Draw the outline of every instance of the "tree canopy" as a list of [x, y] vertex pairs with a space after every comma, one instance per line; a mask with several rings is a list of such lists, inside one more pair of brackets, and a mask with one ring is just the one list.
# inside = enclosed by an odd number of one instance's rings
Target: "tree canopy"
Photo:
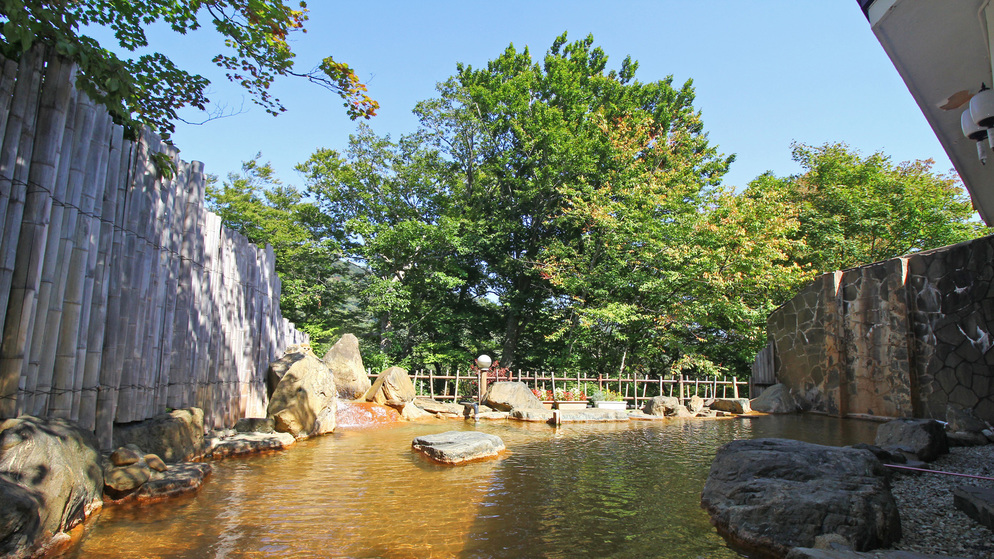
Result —
[[[637, 63], [627, 57], [614, 71], [591, 37], [569, 42], [563, 34], [539, 60], [512, 45], [483, 68], [458, 65], [456, 74], [438, 85], [439, 95], [415, 106], [421, 127], [396, 141], [361, 125], [345, 150], [317, 149], [298, 169], [306, 180], [301, 192], [278, 183], [256, 161], [211, 194], [227, 223], [257, 237], [289, 244], [279, 265], [289, 289], [284, 304], [301, 312], [293, 319], [321, 336], [319, 343], [333, 342], [332, 333], [356, 332], [364, 346], [364, 358], [375, 365], [464, 366], [481, 351], [496, 357], [506, 367], [592, 373], [631, 371], [647, 374], [727, 372], [746, 376], [756, 352], [764, 345], [766, 316], [817, 274], [972, 238], [987, 231], [973, 219], [968, 200], [953, 177], [935, 174], [928, 160], [895, 165], [881, 153], [865, 157], [840, 144], [792, 147], [804, 172], [783, 178], [767, 172], [739, 190], [720, 184], [733, 157], [723, 155], [708, 139], [690, 80], [676, 88], [671, 78], [645, 83], [636, 80]], [[288, 233], [300, 225], [300, 238]]]
[[134, 129], [142, 125], [149, 126], [167, 140], [174, 127], [178, 110], [184, 107], [206, 109], [209, 80], [179, 68], [166, 56], [158, 52], [123, 59], [83, 33], [87, 25], [111, 29], [120, 47], [130, 52], [149, 46], [145, 31], [153, 24], [162, 23], [181, 35], [196, 30], [207, 20], [224, 39], [228, 50], [213, 56], [213, 62], [225, 70], [228, 79], [245, 87], [255, 102], [274, 115], [286, 109], [267, 90], [278, 76], [294, 76], [309, 80], [343, 97], [349, 115], [353, 118], [373, 116], [379, 105], [365, 94], [366, 88], [348, 65], [327, 57], [309, 72], [296, 72], [289, 37], [303, 31], [307, 16], [306, 4], [302, 2], [295, 8], [282, 0], [100, 0], [60, 1], [0, 0], [0, 54], [15, 60], [39, 41], [79, 65], [77, 85], [94, 100], [106, 106], [117, 121]]

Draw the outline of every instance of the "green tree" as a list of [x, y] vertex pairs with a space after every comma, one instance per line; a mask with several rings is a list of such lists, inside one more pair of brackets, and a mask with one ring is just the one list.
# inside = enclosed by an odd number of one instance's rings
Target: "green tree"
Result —
[[93, 99], [106, 106], [117, 121], [133, 129], [145, 124], [167, 139], [174, 128], [178, 109], [189, 106], [203, 110], [208, 102], [206, 95], [209, 80], [179, 68], [166, 56], [158, 52], [140, 56], [136, 59], [122, 59], [80, 31], [88, 25], [109, 28], [122, 49], [131, 52], [148, 46], [145, 30], [160, 21], [177, 33], [185, 34], [200, 27], [202, 21], [209, 21], [224, 39], [229, 50], [213, 56], [213, 62], [225, 70], [228, 79], [245, 87], [255, 102], [274, 115], [286, 109], [267, 90], [278, 76], [296, 76], [320, 85], [341, 96], [351, 118], [368, 117], [374, 114], [379, 105], [365, 94], [366, 89], [349, 65], [326, 58], [311, 72], [294, 71], [294, 55], [289, 44], [292, 34], [303, 31], [307, 16], [305, 2], [300, 2], [297, 10], [282, 0], [106, 0], [56, 1], [0, 0], [0, 54], [16, 60], [36, 43], [41, 42], [79, 65], [77, 85]]
[[[692, 82], [674, 89], [671, 78], [645, 84], [634, 79], [637, 63], [626, 57], [619, 70], [607, 70], [608, 57], [589, 37], [569, 43], [563, 33], [540, 61], [533, 60], [527, 48], [519, 52], [512, 46], [481, 70], [459, 64], [457, 75], [440, 88], [442, 98], [418, 106], [426, 134], [458, 169], [465, 189], [461, 203], [466, 216], [479, 225], [478, 255], [487, 274], [488, 289], [501, 303], [502, 334], [501, 363], [507, 366], [541, 366], [546, 359], [539, 346], [559, 318], [557, 310], [565, 295], [543, 275], [541, 261], [544, 249], [556, 243], [575, 248], [585, 242], [583, 224], [562, 217], [577, 196], [584, 200], [604, 184], [606, 177], [648, 168], [672, 169], [674, 178], [691, 198], [707, 186], [716, 184], [730, 162], [709, 145], [693, 103]], [[618, 158], [608, 131], [633, 119], [645, 128], [644, 156], [633, 160]]]
[[801, 144], [792, 145], [793, 157], [804, 169], [803, 173], [782, 179], [770, 174], [759, 177], [747, 188], [746, 193], [773, 192], [796, 210], [801, 225], [796, 237], [803, 242], [803, 249], [793, 256], [797, 262], [818, 272], [845, 269], [914, 252], [945, 246], [980, 236], [991, 232], [978, 219], [970, 201], [955, 176], [935, 173], [933, 160], [920, 160], [894, 164], [888, 156], [878, 152], [865, 157], [841, 143], [830, 143], [815, 147]]
[[486, 322], [480, 322], [478, 317], [487, 315], [486, 302], [479, 290], [482, 276], [474, 256], [475, 246], [467, 243], [466, 231], [471, 229], [457, 201], [458, 178], [435, 150], [424, 149], [416, 137], [403, 138], [399, 143], [377, 136], [364, 125], [352, 138], [345, 154], [321, 148], [297, 168], [307, 177], [307, 189], [332, 224], [328, 234], [343, 247], [345, 258], [369, 272], [368, 281], [357, 291], [367, 311], [376, 317], [376, 328], [358, 333], [391, 362], [405, 364], [445, 364], [463, 361], [475, 348], [465, 345], [487, 334]]

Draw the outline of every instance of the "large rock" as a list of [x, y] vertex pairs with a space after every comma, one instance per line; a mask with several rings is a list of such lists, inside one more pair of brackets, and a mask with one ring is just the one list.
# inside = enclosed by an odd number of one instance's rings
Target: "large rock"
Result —
[[366, 392], [364, 396], [364, 400], [382, 404], [389, 404], [401, 408], [408, 402], [413, 401], [416, 395], [415, 387], [406, 370], [400, 367], [390, 367], [379, 374], [376, 380]]
[[115, 448], [133, 444], [148, 453], [158, 454], [167, 464], [190, 460], [200, 457], [204, 451], [204, 415], [202, 410], [198, 408], [177, 410], [142, 421], [125, 424], [114, 425], [113, 444]]
[[267, 409], [267, 415], [274, 420], [275, 431], [289, 433], [298, 439], [330, 432], [335, 429], [335, 416], [337, 408], [337, 392], [333, 376], [324, 363], [312, 353], [306, 353], [303, 358], [294, 362], [286, 372], [273, 394]]
[[655, 396], [646, 402], [643, 408], [644, 413], [649, 415], [660, 416], [671, 415], [676, 412], [678, 407], [683, 407], [678, 398], [669, 396]]
[[537, 410], [544, 409], [542, 403], [524, 382], [495, 382], [490, 384], [484, 397], [484, 403], [495, 410], [504, 411], [510, 411], [514, 409], [532, 409]]
[[686, 410], [691, 413], [696, 415], [699, 412], [705, 407], [704, 399], [694, 394], [688, 401], [686, 405]]
[[424, 410], [417, 406], [412, 402], [407, 402], [398, 410], [402, 419], [409, 421], [421, 421], [431, 419], [436, 419], [435, 415]]
[[322, 359], [332, 373], [334, 377], [339, 397], [347, 399], [355, 399], [363, 397], [370, 388], [371, 384], [363, 363], [359, 348], [358, 338], [350, 333], [341, 337]]
[[27, 557], [32, 555], [34, 550], [43, 543], [41, 521], [41, 513], [43, 506], [43, 497], [40, 492], [29, 489], [6, 478], [4, 474], [0, 474], [0, 557]]
[[751, 409], [759, 412], [775, 414], [788, 413], [794, 413], [799, 411], [800, 407], [790, 388], [782, 384], [775, 384], [763, 390], [762, 395], [749, 401]]
[[418, 398], [413, 401], [413, 404], [425, 411], [434, 414], [461, 415], [467, 415], [465, 405], [451, 402], [442, 402], [431, 400]]
[[293, 364], [302, 359], [308, 354], [313, 355], [313, 351], [308, 344], [299, 344], [288, 346], [284, 351], [284, 355], [279, 359], [270, 363], [266, 377], [267, 393], [267, 397], [271, 399], [280, 381]]
[[987, 422], [977, 417], [973, 409], [960, 406], [951, 403], [947, 408], [946, 418], [948, 431], [957, 432], [962, 432], [981, 433], [986, 429], [992, 428]]
[[965, 486], [960, 486], [953, 489], [954, 506], [990, 530], [994, 530], [994, 489], [985, 487]]
[[497, 436], [475, 431], [451, 431], [438, 434], [416, 437], [412, 442], [412, 448], [433, 460], [447, 464], [457, 464], [497, 456], [506, 449], [502, 440]]
[[716, 399], [711, 403], [710, 408], [717, 411], [724, 411], [736, 414], [746, 414], [751, 412], [750, 400], [743, 398], [737, 399]]
[[782, 439], [735, 440], [719, 448], [702, 494], [701, 502], [719, 532], [734, 544], [775, 556], [783, 556], [793, 547], [812, 547], [819, 535], [838, 533], [857, 551], [885, 547], [899, 540], [901, 535], [900, 521], [896, 504], [890, 490], [884, 466], [868, 451], [850, 448], [838, 448]]
[[927, 462], [933, 461], [941, 455], [948, 453], [948, 442], [942, 425], [935, 420], [925, 419], [896, 419], [883, 424], [878, 427], [875, 444], [886, 449], [897, 449], [914, 455], [920, 460]]
[[98, 441], [94, 435], [71, 422], [60, 419], [40, 419], [27, 416], [0, 422], [0, 529], [0, 554], [27, 556], [33, 550], [46, 544], [56, 534], [70, 530], [102, 505], [103, 476]]

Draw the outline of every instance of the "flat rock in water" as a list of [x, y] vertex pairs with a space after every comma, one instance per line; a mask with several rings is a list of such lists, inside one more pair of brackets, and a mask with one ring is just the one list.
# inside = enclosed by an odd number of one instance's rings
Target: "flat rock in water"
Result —
[[483, 420], [505, 420], [509, 418], [510, 412], [493, 411], [483, 412], [475, 415], [476, 419]]
[[458, 464], [480, 459], [497, 456], [506, 449], [503, 441], [497, 436], [475, 431], [452, 431], [443, 433], [418, 437], [412, 440], [413, 449], [436, 461], [448, 464]]
[[418, 398], [413, 401], [414, 405], [429, 413], [440, 414], [452, 414], [463, 415], [465, 410], [463, 404], [447, 402], [442, 402], [431, 400]]
[[282, 450], [294, 444], [297, 440], [288, 433], [243, 433], [224, 439], [218, 439], [213, 442], [212, 454], [215, 459], [253, 454], [270, 451], [277, 451]]
[[955, 507], [989, 529], [994, 530], [994, 489], [981, 487], [967, 486], [961, 486], [953, 490], [954, 503]]
[[737, 399], [716, 399], [711, 403], [710, 408], [717, 411], [724, 411], [737, 414], [746, 414], [751, 412], [750, 400], [743, 398]]
[[[568, 411], [559, 410], [560, 422], [566, 423], [579, 422], [602, 422], [629, 421], [629, 415], [626, 411], [590, 408], [582, 410]], [[555, 410], [515, 409], [507, 416], [511, 419], [533, 422], [553, 422]]]
[[152, 478], [132, 493], [121, 499], [107, 502], [111, 504], [117, 504], [137, 502], [145, 504], [157, 502], [197, 491], [203, 484], [212, 472], [212, 466], [207, 463], [187, 462], [170, 465], [166, 472], [154, 472]]

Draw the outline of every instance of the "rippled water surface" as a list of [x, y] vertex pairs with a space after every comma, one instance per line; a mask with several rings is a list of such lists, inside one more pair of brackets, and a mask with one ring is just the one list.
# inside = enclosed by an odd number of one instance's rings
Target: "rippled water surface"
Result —
[[[150, 507], [105, 509], [70, 557], [383, 557], [644, 557], [721, 559], [739, 557], [714, 531], [698, 502], [716, 447], [735, 438], [784, 437], [837, 445], [873, 440], [876, 424], [809, 416], [726, 420], [682, 420], [612, 424], [568, 425], [559, 428], [514, 422], [443, 421], [365, 430], [347, 430], [301, 443], [281, 454], [216, 462], [213, 476], [197, 495]], [[456, 467], [431, 464], [410, 450], [411, 438], [428, 433], [475, 429], [501, 436], [509, 451], [503, 458]]]

